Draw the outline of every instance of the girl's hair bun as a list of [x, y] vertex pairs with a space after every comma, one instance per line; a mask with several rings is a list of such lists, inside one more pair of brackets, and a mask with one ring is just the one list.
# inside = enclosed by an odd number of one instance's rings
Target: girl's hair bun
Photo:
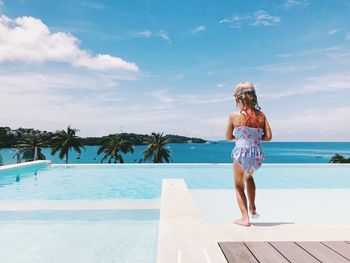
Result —
[[253, 83], [249, 82], [241, 82], [236, 85], [234, 96], [236, 100], [236, 103], [239, 102], [241, 103], [244, 109], [249, 108], [254, 109], [259, 111], [262, 109], [261, 108], [258, 104], [257, 97]]
[[248, 82], [240, 82], [242, 83], [238, 83], [236, 86], [235, 92], [235, 96], [238, 96], [248, 92], [252, 92], [255, 93], [255, 88], [253, 84], [254, 83]]

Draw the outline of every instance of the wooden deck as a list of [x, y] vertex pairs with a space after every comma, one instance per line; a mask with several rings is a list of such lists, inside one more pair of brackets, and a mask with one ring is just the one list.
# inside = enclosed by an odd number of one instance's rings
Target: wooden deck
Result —
[[299, 242], [280, 241], [282, 242], [218, 242], [218, 243], [228, 262], [233, 263], [237, 262], [240, 263], [265, 263], [269, 262], [274, 263], [284, 262], [319, 263], [319, 262], [326, 263], [350, 263], [350, 241]]

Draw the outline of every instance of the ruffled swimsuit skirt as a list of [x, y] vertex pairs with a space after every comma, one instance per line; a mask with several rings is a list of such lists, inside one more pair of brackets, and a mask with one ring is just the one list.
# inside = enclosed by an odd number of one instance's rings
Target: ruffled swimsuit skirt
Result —
[[262, 148], [262, 141], [261, 139], [263, 135], [263, 129], [245, 126], [234, 127], [234, 133], [236, 140], [235, 146], [231, 153], [231, 158], [234, 158], [240, 165], [243, 169], [245, 174], [251, 174], [260, 168], [262, 164], [265, 159], [265, 155]]

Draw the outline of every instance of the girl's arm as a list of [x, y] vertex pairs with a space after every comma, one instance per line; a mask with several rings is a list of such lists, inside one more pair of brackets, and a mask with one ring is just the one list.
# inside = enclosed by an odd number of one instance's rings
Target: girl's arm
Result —
[[226, 130], [226, 140], [230, 142], [234, 140], [236, 138], [233, 135], [233, 131], [234, 127], [232, 119], [232, 115], [231, 113], [228, 119]]
[[264, 129], [264, 134], [262, 138], [263, 141], [271, 141], [272, 137], [272, 132], [270, 126], [266, 117], [264, 113], [264, 120], [265, 118], [264, 126], [263, 131]]

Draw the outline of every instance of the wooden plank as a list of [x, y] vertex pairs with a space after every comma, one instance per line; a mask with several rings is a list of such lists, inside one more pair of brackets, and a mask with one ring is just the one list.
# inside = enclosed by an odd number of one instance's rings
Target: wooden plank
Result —
[[296, 243], [311, 254], [320, 261], [326, 263], [349, 263], [349, 260], [346, 259], [319, 242], [296, 242]]
[[293, 242], [281, 241], [283, 242], [269, 242], [270, 244], [292, 263], [296, 262], [311, 263], [318, 263], [320, 262], [303, 249]]
[[258, 263], [258, 262], [244, 244], [243, 242], [217, 242], [225, 256], [226, 260], [230, 263]]
[[249, 250], [253, 253], [257, 260], [261, 263], [284, 263], [288, 262], [278, 251], [267, 242], [245, 242], [245, 243]]
[[323, 244], [340, 254], [344, 257], [348, 259], [350, 262], [350, 244], [342, 241], [328, 241], [326, 242], [320, 242]]

